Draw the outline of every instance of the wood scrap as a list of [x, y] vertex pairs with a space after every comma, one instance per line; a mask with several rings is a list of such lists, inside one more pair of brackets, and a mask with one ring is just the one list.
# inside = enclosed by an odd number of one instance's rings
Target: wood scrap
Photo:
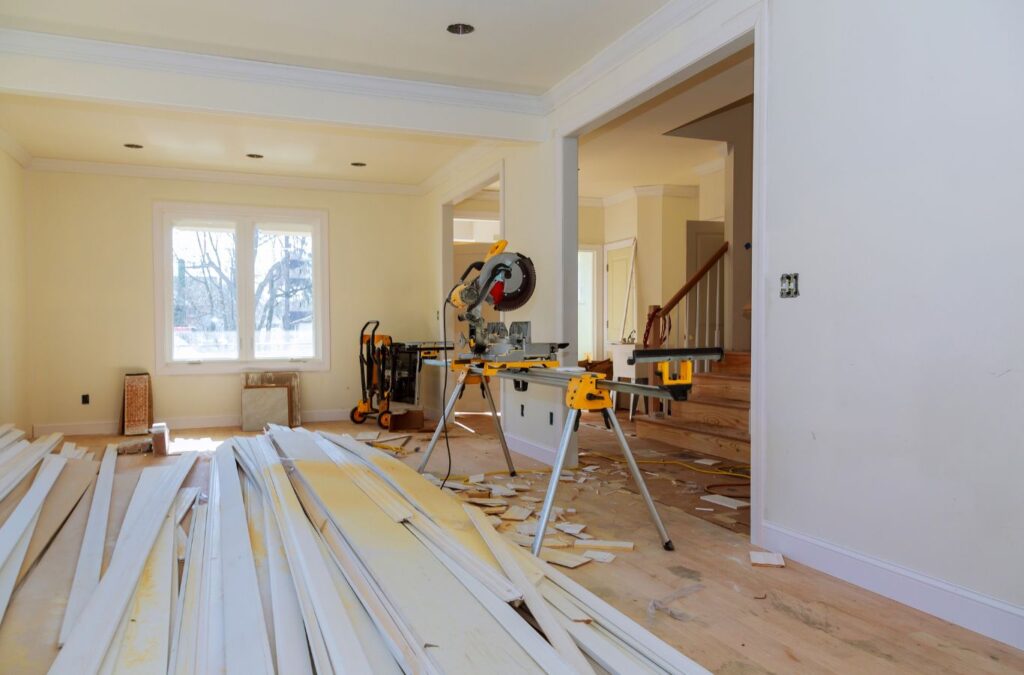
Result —
[[540, 558], [547, 562], [564, 567], [571, 568], [575, 568], [587, 563], [591, 562], [591, 559], [583, 556], [556, 549], [548, 548], [542, 546], [540, 553]]
[[597, 539], [579, 539], [574, 542], [574, 548], [588, 550], [630, 551], [634, 550], [634, 542], [630, 541], [601, 540]]
[[749, 501], [742, 500], [722, 495], [713, 494], [709, 495], [703, 495], [699, 498], [704, 501], [735, 510], [742, 509], [751, 507]]
[[499, 516], [504, 520], [517, 521], [524, 521], [533, 513], [533, 509], [526, 507], [515, 505], [510, 507]]
[[762, 551], [750, 551], [749, 554], [751, 565], [762, 567], [775, 567], [780, 568], [785, 567], [785, 560], [781, 553]]
[[610, 563], [616, 558], [615, 554], [605, 551], [593, 549], [591, 550], [585, 550], [582, 555], [587, 558], [604, 563]]

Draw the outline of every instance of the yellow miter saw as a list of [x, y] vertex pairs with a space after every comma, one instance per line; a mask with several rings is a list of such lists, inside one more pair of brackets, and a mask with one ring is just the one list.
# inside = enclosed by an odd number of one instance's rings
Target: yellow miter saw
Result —
[[489, 304], [499, 311], [511, 311], [521, 308], [532, 296], [536, 287], [536, 271], [531, 259], [519, 253], [506, 251], [508, 241], [500, 240], [491, 247], [485, 259], [469, 265], [446, 300], [459, 311], [459, 319], [468, 323], [468, 344], [473, 352], [465, 357], [490, 361], [515, 362], [551, 358], [561, 349], [567, 347], [569, 343], [531, 343], [530, 322], [512, 322], [508, 327], [502, 322], [486, 322], [481, 314], [484, 304]]

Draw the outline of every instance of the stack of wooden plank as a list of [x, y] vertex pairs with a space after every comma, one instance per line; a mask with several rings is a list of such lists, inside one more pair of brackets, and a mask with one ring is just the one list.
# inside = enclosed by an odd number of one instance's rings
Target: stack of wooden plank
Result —
[[[142, 470], [120, 527], [111, 527], [111, 491], [115, 477], [116, 447], [108, 446], [100, 462], [54, 454], [60, 436], [24, 445], [11, 457], [0, 453], [0, 463], [20, 472], [33, 461], [34, 478], [25, 473], [15, 484], [24, 494], [1, 500], [0, 511], [0, 601], [9, 597], [58, 486], [73, 461], [86, 467], [83, 491], [90, 496], [74, 573], [51, 673], [587, 673], [702, 673], [706, 671], [558, 571], [499, 535], [481, 511], [439, 490], [401, 462], [350, 437], [273, 427], [264, 436], [230, 439], [211, 455], [184, 454]], [[196, 464], [210, 462], [202, 488], [184, 486]], [[104, 540], [117, 532], [112, 554], [103, 570]], [[61, 506], [65, 519], [75, 504]], [[0, 472], [1, 490], [8, 472]]]

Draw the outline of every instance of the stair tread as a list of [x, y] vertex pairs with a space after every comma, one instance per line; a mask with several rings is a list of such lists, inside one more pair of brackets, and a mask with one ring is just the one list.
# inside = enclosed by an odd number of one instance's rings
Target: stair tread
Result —
[[740, 441], [749, 442], [749, 433], [744, 430], [695, 422], [682, 421], [668, 416], [662, 417], [655, 417], [648, 415], [637, 415], [634, 419], [639, 422], [643, 422], [668, 426], [693, 432], [722, 437]]
[[748, 402], [714, 396], [703, 396], [690, 398], [684, 402], [678, 402], [684, 404], [691, 403], [737, 409], [744, 409], [749, 410], [750, 406]]
[[748, 382], [750, 379], [749, 375], [745, 375], [732, 373], [728, 373], [709, 371], [711, 372], [700, 373], [696, 373], [692, 376], [695, 380], [700, 379], [712, 379], [743, 382]]

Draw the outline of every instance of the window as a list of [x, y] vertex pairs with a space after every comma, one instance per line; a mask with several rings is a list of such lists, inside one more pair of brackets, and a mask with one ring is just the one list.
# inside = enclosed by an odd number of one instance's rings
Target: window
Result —
[[287, 368], [298, 370], [324, 370], [328, 369], [327, 217], [325, 212], [169, 203], [156, 205], [154, 218], [157, 358], [157, 373], [167, 374], [240, 372], [247, 369]]

